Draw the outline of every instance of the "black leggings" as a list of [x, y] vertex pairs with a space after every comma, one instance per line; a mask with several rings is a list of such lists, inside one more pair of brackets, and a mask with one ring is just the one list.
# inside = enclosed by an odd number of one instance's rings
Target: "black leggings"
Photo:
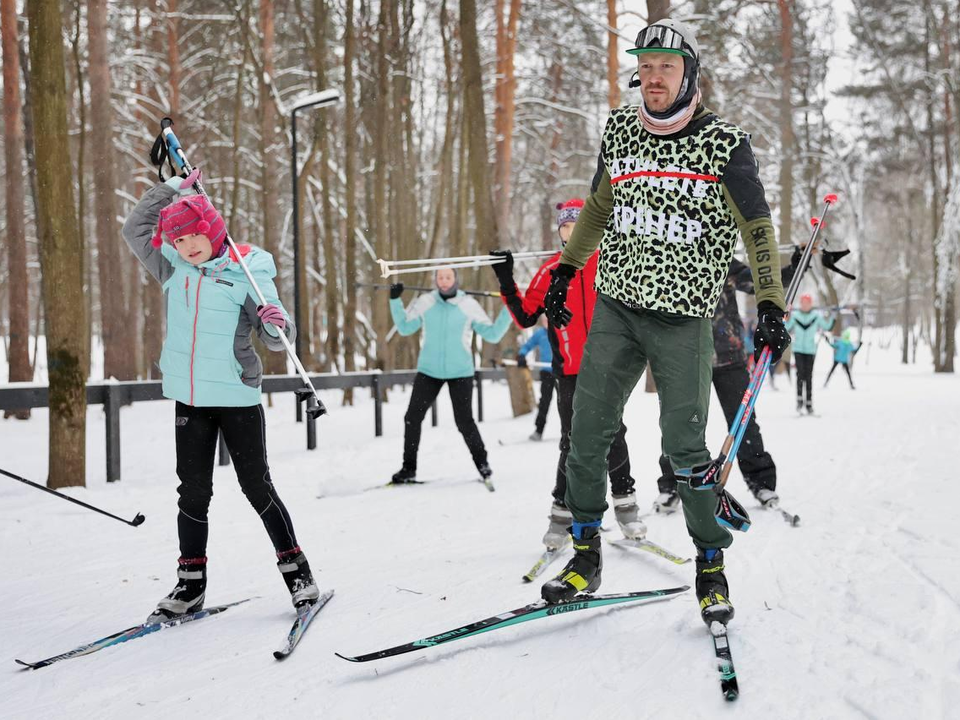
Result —
[[207, 513], [213, 492], [213, 470], [219, 432], [223, 433], [242, 491], [260, 517], [277, 552], [284, 553], [297, 548], [297, 543], [291, 520], [271, 481], [266, 453], [264, 416], [261, 404], [245, 407], [195, 407], [176, 402], [176, 442], [179, 503], [178, 527], [181, 558], [205, 558], [208, 535]]
[[[553, 496], [557, 503], [564, 507], [567, 481], [566, 474], [566, 463], [570, 448], [570, 433], [573, 414], [573, 400], [577, 383], [577, 375], [557, 377], [558, 390], [557, 401], [561, 424], [560, 455], [558, 462], [556, 481]], [[607, 466], [613, 494], [619, 496], [633, 492], [635, 483], [630, 474], [630, 462], [628, 449], [625, 439], [626, 427], [622, 422], [611, 444], [607, 457]]]
[[836, 369], [838, 365], [842, 365], [845, 372], [848, 378], [851, 389], [854, 387], [849, 363], [838, 361], [834, 361], [833, 365], [827, 375], [824, 386], [826, 388], [833, 373]]
[[535, 422], [535, 428], [538, 433], [542, 434], [544, 430], [549, 408], [553, 397], [554, 391], [555, 379], [553, 373], [547, 370], [540, 370], [540, 383], [541, 391], [537, 414]]
[[796, 352], [794, 354], [797, 372], [797, 406], [804, 405], [804, 389], [806, 390], [805, 401], [807, 405], [812, 404], [812, 377], [815, 355]]
[[484, 444], [472, 414], [472, 397], [474, 377], [467, 377], [442, 380], [418, 372], [414, 381], [409, 405], [404, 418], [405, 427], [403, 461], [403, 469], [416, 471], [422, 424], [427, 411], [436, 399], [444, 383], [447, 383], [457, 429], [463, 436], [475, 464], [479, 468], [487, 462], [487, 455]]

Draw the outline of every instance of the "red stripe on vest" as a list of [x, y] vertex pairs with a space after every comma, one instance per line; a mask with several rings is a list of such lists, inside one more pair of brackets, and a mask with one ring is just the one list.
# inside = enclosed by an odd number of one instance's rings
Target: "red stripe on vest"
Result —
[[664, 177], [695, 180], [701, 180], [711, 182], [720, 182], [717, 176], [702, 174], [677, 172], [657, 171], [639, 171], [610, 179], [610, 185], [639, 177]]

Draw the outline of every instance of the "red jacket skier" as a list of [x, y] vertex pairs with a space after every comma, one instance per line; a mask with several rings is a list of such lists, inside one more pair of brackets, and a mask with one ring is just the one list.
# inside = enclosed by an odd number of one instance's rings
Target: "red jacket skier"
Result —
[[[559, 328], [551, 321], [548, 332], [553, 354], [553, 368], [558, 384], [558, 408], [561, 420], [560, 451], [549, 528], [542, 541], [549, 548], [559, 548], [568, 536], [567, 528], [572, 524], [572, 517], [564, 502], [566, 487], [566, 460], [569, 449], [569, 435], [573, 411], [573, 397], [584, 348], [592, 319], [597, 296], [594, 282], [599, 252], [595, 252], [582, 269], [577, 271], [569, 286], [567, 306], [571, 316], [565, 327]], [[535, 274], [524, 294], [520, 292], [513, 277], [513, 259], [511, 251], [496, 251], [491, 254], [505, 256], [505, 261], [492, 266], [498, 278], [502, 297], [518, 326], [525, 328], [533, 326], [544, 311], [544, 298], [550, 285], [551, 273], [559, 261], [561, 252], [548, 259]], [[639, 518], [625, 437], [626, 428], [621, 424], [608, 456], [608, 471], [610, 475], [616, 516], [624, 535], [631, 538], [643, 538], [647, 529]], [[583, 204], [582, 199], [573, 199], [557, 205], [558, 213], [557, 222], [561, 243], [565, 244], [571, 235]]]

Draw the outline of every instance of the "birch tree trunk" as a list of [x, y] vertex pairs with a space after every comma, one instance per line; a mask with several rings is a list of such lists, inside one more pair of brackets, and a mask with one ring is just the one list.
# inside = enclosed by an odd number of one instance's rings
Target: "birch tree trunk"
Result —
[[[389, 151], [387, 139], [390, 96], [390, 71], [388, 56], [392, 49], [390, 34], [390, 15], [394, 10], [394, 0], [381, 0], [378, 22], [378, 33], [376, 49], [376, 93], [374, 109], [373, 154], [375, 183], [373, 190], [373, 214], [375, 238], [375, 252], [381, 258], [390, 256], [388, 228], [388, 202], [387, 189], [389, 173]], [[387, 368], [387, 347], [386, 336], [390, 328], [389, 308], [383, 299], [374, 298], [372, 311], [374, 331], [376, 335], [376, 367], [382, 369]]]
[[104, 377], [128, 380], [136, 378], [136, 354], [131, 332], [128, 332], [126, 286], [128, 280], [125, 276], [119, 239], [120, 228], [117, 221], [116, 178], [113, 139], [114, 122], [111, 101], [111, 84], [107, 27], [107, 0], [87, 0], [87, 17], [91, 121], [103, 145], [100, 160], [91, 163], [96, 220], [102, 341], [104, 350]]
[[69, 157], [61, 7], [58, 0], [32, 0], [27, 5], [31, 71], [31, 99], [34, 113], [41, 261], [44, 284], [43, 296], [46, 319], [46, 346], [49, 380], [49, 464], [48, 487], [55, 488], [85, 484], [85, 429], [86, 409], [85, 380], [82, 371], [86, 322], [82, 269], [75, 242], [76, 220], [72, 180], [62, 168], [63, 158]]
[[[346, 269], [344, 281], [346, 298], [344, 310], [344, 331], [343, 342], [345, 371], [355, 371], [357, 295], [356, 280], [356, 239], [357, 225], [356, 176], [357, 132], [346, 132], [345, 143], [344, 174], [346, 179], [345, 195], [346, 213], [345, 265]], [[346, 24], [344, 45], [345, 126], [352, 129], [356, 127], [356, 98], [354, 72], [356, 48], [354, 0], [346, 0], [345, 19]], [[353, 405], [353, 390], [347, 388], [344, 392], [343, 403]]]
[[[323, 226], [322, 248], [323, 252], [326, 284], [324, 288], [326, 332], [325, 354], [327, 371], [340, 369], [340, 354], [338, 274], [339, 256], [336, 248], [340, 246], [338, 239], [339, 220], [335, 214], [333, 181], [334, 175], [330, 168], [333, 146], [328, 131], [330, 125], [324, 113], [319, 141], [320, 177], [323, 191], [320, 200], [322, 208]], [[314, 0], [315, 14], [319, 25], [316, 36], [315, 51], [315, 63], [319, 90], [327, 86], [326, 66], [329, 25], [326, 19], [327, 9], [325, 0]]]
[[[619, 107], [621, 100], [621, 93], [619, 85], [619, 67], [618, 36], [613, 32], [608, 32], [607, 59], [608, 104], [611, 109]], [[606, 0], [607, 14], [607, 24], [610, 28], [617, 29], [618, 25], [618, 14], [616, 6], [616, 0]]]
[[785, 244], [792, 244], [793, 176], [795, 146], [796, 142], [793, 127], [791, 94], [793, 86], [793, 0], [777, 0], [780, 17], [781, 82], [779, 108], [780, 142], [780, 169], [779, 174], [780, 196], [780, 219], [779, 242]]
[[[23, 382], [33, 380], [29, 354], [30, 331], [26, 233], [24, 218], [25, 205], [24, 188], [25, 169], [23, 153], [24, 132], [21, 114], [20, 75], [16, 0], [0, 0], [0, 35], [2, 39], [4, 143], [6, 234], [8, 269], [9, 345], [8, 350], [9, 382]], [[4, 412], [6, 417], [12, 415], [19, 419], [27, 419], [31, 416], [29, 408]]]
[[473, 245], [475, 249], [481, 241], [485, 246], [494, 247], [500, 246], [496, 215], [490, 190], [485, 114], [483, 98], [483, 90], [476, 21], [476, 0], [460, 0], [460, 34], [462, 45], [461, 57], [464, 101], [468, 132], [468, 158], [470, 182], [473, 193], [475, 221], [477, 230]]
[[[164, 298], [161, 287], [152, 277], [146, 276], [143, 291], [143, 302], [144, 314], [142, 331], [143, 353], [146, 378], [157, 380], [160, 376], [158, 365], [162, 350], [165, 323]], [[172, 31], [176, 42], [175, 30], [171, 31], [165, 18], [161, 18], [156, 0], [150, 0], [148, 7], [151, 19], [147, 32], [147, 45], [153, 54], [163, 55]], [[160, 107], [160, 95], [155, 85], [147, 88], [148, 96]], [[179, 77], [179, 68], [175, 69], [173, 64], [177, 56], [170, 55], [170, 82]], [[179, 106], [172, 106], [168, 109], [171, 115], [176, 116], [179, 112]]]
[[[261, 190], [263, 235], [261, 239], [263, 248], [272, 254], [278, 266], [284, 261], [279, 257], [277, 238], [281, 229], [278, 220], [279, 199], [277, 189], [277, 164], [275, 160], [278, 151], [276, 135], [276, 109], [271, 95], [275, 72], [274, 61], [274, 4], [272, 0], [259, 0], [259, 20], [261, 35], [262, 71], [259, 82], [261, 175]], [[285, 374], [287, 366], [285, 353], [267, 351], [263, 353], [264, 369], [265, 374]], [[309, 328], [298, 328], [297, 333], [305, 334], [303, 347], [309, 352]], [[301, 287], [304, 297], [309, 297], [307, 283], [302, 282]], [[305, 325], [309, 325], [309, 313], [303, 313], [301, 307], [301, 316]], [[306, 258], [301, 256], [301, 263], [306, 267]], [[277, 286], [280, 286], [278, 270]], [[300, 268], [295, 268], [294, 272], [300, 272]], [[309, 359], [300, 358], [305, 362]]]
[[648, 25], [660, 20], [670, 17], [670, 0], [647, 0]]
[[497, 63], [495, 123], [496, 163], [495, 167], [496, 177], [497, 202], [496, 206], [498, 225], [502, 232], [506, 232], [509, 225], [511, 201], [512, 137], [514, 124], [516, 83], [515, 76], [515, 67], [516, 37], [521, 5], [521, 0], [510, 0], [509, 17], [504, 20], [503, 13], [504, 0], [497, 0]]

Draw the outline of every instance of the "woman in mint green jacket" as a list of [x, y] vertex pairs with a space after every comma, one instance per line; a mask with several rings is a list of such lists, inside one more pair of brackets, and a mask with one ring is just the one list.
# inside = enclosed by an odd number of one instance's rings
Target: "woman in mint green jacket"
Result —
[[244, 245], [237, 247], [267, 302], [260, 306], [233, 250], [229, 249], [224, 221], [207, 197], [191, 193], [200, 171], [187, 178], [175, 177], [147, 191], [123, 226], [123, 237], [145, 268], [162, 286], [165, 297], [167, 328], [160, 363], [164, 396], [176, 400], [175, 427], [179, 503], [178, 530], [180, 549], [177, 586], [162, 600], [146, 622], [160, 622], [201, 610], [205, 600], [209, 504], [211, 500], [214, 460], [219, 434], [224, 435], [242, 490], [263, 523], [277, 553], [278, 566], [296, 607], [315, 602], [320, 595], [308, 563], [295, 538], [292, 521], [271, 480], [266, 453], [264, 412], [260, 403], [261, 365], [249, 338], [254, 330], [269, 349], [283, 351], [280, 331], [292, 342], [296, 331], [280, 301], [273, 280], [277, 272], [271, 254], [261, 249]]
[[416, 375], [405, 419], [403, 466], [392, 478], [392, 483], [416, 483], [417, 458], [423, 419], [445, 382], [449, 389], [456, 425], [470, 450], [473, 460], [483, 479], [492, 476], [484, 444], [472, 414], [472, 396], [475, 367], [472, 345], [474, 331], [488, 342], [499, 343], [513, 321], [505, 306], [493, 323], [475, 299], [458, 290], [456, 272], [451, 269], [437, 270], [435, 278], [437, 289], [418, 297], [406, 310], [400, 298], [403, 291], [403, 283], [392, 285], [390, 293], [390, 310], [398, 331], [402, 335], [411, 335], [422, 328], [423, 335]]
[[812, 296], [804, 293], [800, 299], [800, 309], [792, 311], [785, 325], [786, 329], [792, 333], [792, 343], [797, 373], [797, 412], [799, 413], [805, 408], [808, 414], [813, 414], [812, 399], [812, 375], [817, 346], [819, 330], [828, 331], [832, 328], [835, 320], [833, 317], [826, 317], [813, 309]]

